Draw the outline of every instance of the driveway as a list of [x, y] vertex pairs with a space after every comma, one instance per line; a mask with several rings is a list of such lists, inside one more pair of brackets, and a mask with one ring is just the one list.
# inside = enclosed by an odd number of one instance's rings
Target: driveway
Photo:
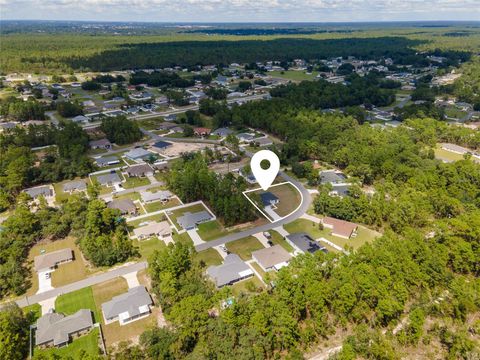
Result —
[[205, 242], [201, 237], [200, 237], [195, 229], [191, 229], [193, 230], [187, 230], [187, 232], [190, 237], [193, 241], [194, 246], [195, 246], [206, 243]]
[[51, 283], [51, 271], [48, 271], [44, 272], [39, 272], [38, 274], [39, 288], [37, 292], [37, 294], [39, 294], [50, 290], [54, 288], [53, 287]]
[[281, 219], [281, 218], [274, 210], [271, 206], [267, 206], [263, 209], [267, 215], [274, 221], [277, 221]]

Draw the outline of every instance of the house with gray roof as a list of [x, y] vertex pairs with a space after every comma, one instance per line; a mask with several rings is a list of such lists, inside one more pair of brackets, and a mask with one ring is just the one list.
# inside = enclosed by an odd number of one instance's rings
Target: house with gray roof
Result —
[[318, 251], [321, 251], [325, 253], [329, 253], [325, 247], [321, 246], [313, 239], [306, 233], [293, 233], [284, 237], [290, 245], [295, 248], [298, 252], [306, 254], [307, 252], [312, 254]]
[[203, 210], [205, 211], [200, 211], [195, 213], [187, 212], [183, 214], [183, 216], [178, 217], [177, 220], [178, 223], [183, 229], [188, 230], [194, 229], [196, 228], [198, 224], [212, 220], [213, 220], [213, 216], [207, 211]]
[[157, 201], [165, 202], [172, 198], [174, 196], [173, 195], [170, 191], [166, 190], [160, 190], [162, 191], [152, 192], [146, 191], [140, 193], [142, 199], [144, 203], [149, 203]]
[[104, 174], [97, 176], [97, 181], [101, 184], [99, 185], [108, 186], [113, 186], [116, 184], [120, 184], [122, 181], [118, 174], [115, 172], [110, 172], [112, 173]]
[[126, 293], [113, 297], [111, 301], [102, 304], [101, 306], [105, 324], [109, 324], [118, 320], [121, 326], [142, 318], [148, 316], [150, 313], [150, 306], [153, 305], [152, 299], [144, 286], [138, 286], [130, 289]]
[[107, 150], [112, 148], [112, 144], [111, 143], [108, 139], [104, 138], [105, 139], [94, 140], [89, 142], [89, 144], [90, 148], [95, 149], [103, 149]]
[[143, 177], [154, 174], [154, 170], [147, 164], [139, 164], [137, 165], [133, 165], [127, 168], [126, 171], [129, 177]]
[[228, 136], [228, 135], [233, 133], [234, 131], [228, 128], [219, 128], [215, 130], [210, 134], [218, 136], [223, 138], [224, 137]]
[[45, 185], [43, 186], [39, 186], [31, 188], [25, 189], [24, 192], [28, 194], [32, 199], [36, 199], [41, 196], [45, 197], [46, 198], [53, 197], [55, 194], [53, 186], [49, 185]]
[[218, 288], [228, 285], [232, 284], [239, 281], [253, 276], [254, 274], [251, 268], [236, 254], [230, 254], [226, 256], [222, 265], [208, 267], [206, 273], [215, 283]]
[[280, 245], [275, 245], [270, 247], [261, 249], [256, 251], [252, 252], [252, 259], [256, 261], [264, 271], [274, 270], [278, 270], [283, 267], [286, 266], [292, 257], [292, 255], [288, 252]]
[[72, 338], [80, 336], [89, 332], [93, 327], [92, 312], [88, 309], [82, 309], [71, 315], [67, 316], [57, 313], [48, 313], [39, 318], [36, 323], [35, 340], [36, 345], [42, 347], [48, 347], [53, 346], [58, 347], [67, 345]]
[[340, 184], [345, 182], [346, 181], [346, 177], [342, 172], [335, 170], [325, 170], [319, 172], [320, 182], [322, 184]]
[[142, 148], [136, 148], [132, 149], [125, 154], [125, 157], [130, 158], [128, 159], [135, 160], [144, 159], [149, 157], [153, 154], [152, 153]]
[[69, 248], [62, 249], [34, 257], [34, 267], [37, 272], [44, 272], [50, 270], [52, 270], [60, 264], [72, 261], [74, 260], [73, 251]]
[[269, 146], [273, 144], [272, 140], [267, 137], [261, 137], [263, 138], [258, 138], [254, 140], [254, 143], [258, 146], [262, 147], [267, 146]]
[[87, 185], [85, 180], [81, 179], [80, 180], [76, 180], [69, 182], [65, 183], [63, 186], [63, 191], [67, 193], [70, 193], [84, 191], [87, 189]]
[[101, 157], [95, 160], [96, 165], [100, 167], [104, 167], [112, 165], [119, 164], [120, 162], [120, 161], [117, 157], [113, 156], [109, 156], [105, 157]]
[[255, 137], [253, 134], [247, 133], [240, 133], [235, 136], [239, 139], [240, 142], [248, 142], [252, 141]]
[[270, 206], [274, 206], [279, 203], [280, 200], [279, 199], [277, 196], [270, 192], [264, 192], [260, 194], [260, 198], [262, 202], [262, 203], [265, 207]]

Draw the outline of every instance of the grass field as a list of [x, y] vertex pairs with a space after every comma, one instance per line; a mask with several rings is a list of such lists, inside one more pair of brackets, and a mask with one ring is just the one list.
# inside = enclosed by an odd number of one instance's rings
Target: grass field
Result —
[[176, 198], [173, 198], [163, 204], [161, 201], [158, 201], [150, 203], [144, 205], [146, 211], [150, 213], [151, 212], [153, 212], [173, 207], [181, 205], [180, 201]]
[[31, 324], [35, 323], [37, 319], [41, 317], [41, 306], [38, 304], [33, 304], [23, 308], [21, 309]]
[[[282, 217], [286, 216], [293, 212], [297, 208], [301, 201], [301, 196], [299, 192], [293, 185], [287, 183], [281, 185], [271, 186], [268, 191], [276, 196], [280, 200], [276, 207], [275, 212]], [[263, 192], [262, 190], [255, 192], [259, 194]]]
[[251, 252], [265, 248], [255, 237], [249, 235], [249, 237], [243, 238], [226, 244], [227, 249], [231, 252], [239, 255], [242, 260], [247, 260], [251, 259]]
[[150, 185], [150, 180], [146, 177], [132, 177], [126, 176], [125, 178], [125, 182], [122, 183], [123, 188], [128, 189], [148, 185]]
[[208, 241], [213, 240], [226, 235], [229, 233], [218, 220], [214, 220], [214, 221], [205, 222], [198, 225], [198, 231], [197, 231], [200, 236], [204, 241]]
[[55, 308], [56, 312], [61, 313], [68, 315], [74, 314], [76, 312], [81, 309], [89, 309], [93, 312], [94, 316], [94, 322], [99, 322], [101, 318], [100, 314], [97, 310], [96, 304], [93, 296], [93, 292], [92, 287], [87, 287], [82, 289], [66, 294], [58, 296], [55, 302]]
[[[101, 314], [101, 305], [106, 302], [110, 301], [113, 297], [119, 295], [128, 291], [128, 285], [126, 280], [122, 276], [114, 279], [92, 286], [92, 292], [94, 299], [94, 301], [99, 313]], [[103, 323], [103, 316], [101, 316], [101, 320]]]
[[300, 218], [288, 224], [284, 225], [284, 229], [291, 234], [293, 233], [304, 232], [308, 233], [312, 238], [316, 239], [320, 237], [325, 233], [319, 229], [319, 225], [309, 220], [303, 219]]
[[138, 247], [141, 255], [141, 259], [144, 260], [148, 260], [155, 250], [159, 250], [166, 247], [164, 241], [160, 240], [156, 237], [147, 240], [143, 240], [141, 241], [135, 240], [133, 241], [134, 245]]
[[223, 260], [223, 259], [220, 255], [215, 249], [211, 248], [200, 252], [195, 255], [195, 258], [199, 261], [203, 261], [207, 267], [211, 265], [218, 265], [222, 264]]
[[232, 286], [231, 289], [234, 296], [238, 296], [243, 293], [244, 294], [249, 294], [253, 293], [260, 292], [264, 287], [263, 283], [255, 276], [254, 277], [247, 280], [244, 280], [237, 283]]
[[[34, 257], [40, 255], [43, 249], [47, 253], [67, 248], [71, 248], [74, 253], [74, 261], [59, 265], [57, 269], [51, 273], [52, 286], [57, 287], [62, 286], [85, 278], [93, 271], [89, 271], [81, 255], [79, 247], [75, 244], [75, 240], [72, 236], [67, 238], [50, 242], [43, 241], [37, 244], [30, 250], [29, 257], [29, 261], [33, 261]], [[32, 285], [27, 292], [27, 295], [34, 295], [38, 290], [38, 275], [32, 266]]]
[[99, 328], [94, 328], [87, 334], [76, 339], [67, 346], [60, 348], [51, 348], [43, 350], [39, 349], [35, 349], [33, 359], [78, 359], [85, 358], [89, 355], [95, 357], [100, 354], [99, 343]]
[[128, 226], [133, 228], [134, 227], [138, 227], [141, 223], [145, 223], [155, 221], [161, 221], [166, 220], [166, 216], [162, 213], [153, 215], [140, 219], [133, 221], [128, 222]]
[[460, 160], [464, 160], [463, 155], [459, 154], [446, 150], [443, 149], [438, 146], [434, 151], [435, 153], [435, 158], [439, 159], [439, 160], [451, 162]]
[[305, 71], [286, 70], [288, 71], [272, 71], [267, 73], [272, 77], [281, 78], [294, 81], [313, 80], [315, 79], [318, 74], [318, 72], [312, 72], [311, 74], [307, 74], [306, 71]]
[[269, 232], [271, 235], [272, 236], [270, 240], [271, 240], [274, 245], [280, 245], [286, 250], [289, 252], [293, 252], [294, 249], [293, 248], [283, 237], [283, 236], [278, 233], [278, 232], [274, 230], [270, 230]]

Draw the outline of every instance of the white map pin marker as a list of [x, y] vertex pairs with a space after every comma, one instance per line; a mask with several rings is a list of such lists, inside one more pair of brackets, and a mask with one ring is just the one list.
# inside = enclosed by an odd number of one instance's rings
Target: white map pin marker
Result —
[[[262, 150], [256, 153], [255, 153], [251, 160], [250, 165], [253, 174], [260, 185], [265, 192], [266, 192], [275, 179], [279, 171], [280, 167], [280, 162], [278, 156], [273, 152], [269, 150]], [[265, 170], [260, 165], [263, 160], [267, 160], [270, 164], [269, 168]]]

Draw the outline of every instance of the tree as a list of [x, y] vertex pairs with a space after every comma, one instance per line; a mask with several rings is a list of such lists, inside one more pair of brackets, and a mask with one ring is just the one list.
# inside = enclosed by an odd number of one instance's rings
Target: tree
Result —
[[66, 101], [65, 102], [61, 102], [57, 104], [57, 110], [60, 115], [64, 117], [74, 117], [83, 113], [82, 108], [78, 103], [74, 103]]
[[28, 354], [28, 348], [29, 340], [28, 336], [29, 328], [29, 324], [22, 311], [16, 304], [10, 303], [5, 306], [0, 313], [0, 358], [4, 359], [21, 360], [26, 358]]
[[143, 135], [141, 131], [136, 122], [128, 119], [124, 116], [118, 116], [116, 117], [110, 117], [102, 119], [101, 130], [105, 133], [107, 137], [111, 142], [119, 145], [130, 144], [140, 140]]

